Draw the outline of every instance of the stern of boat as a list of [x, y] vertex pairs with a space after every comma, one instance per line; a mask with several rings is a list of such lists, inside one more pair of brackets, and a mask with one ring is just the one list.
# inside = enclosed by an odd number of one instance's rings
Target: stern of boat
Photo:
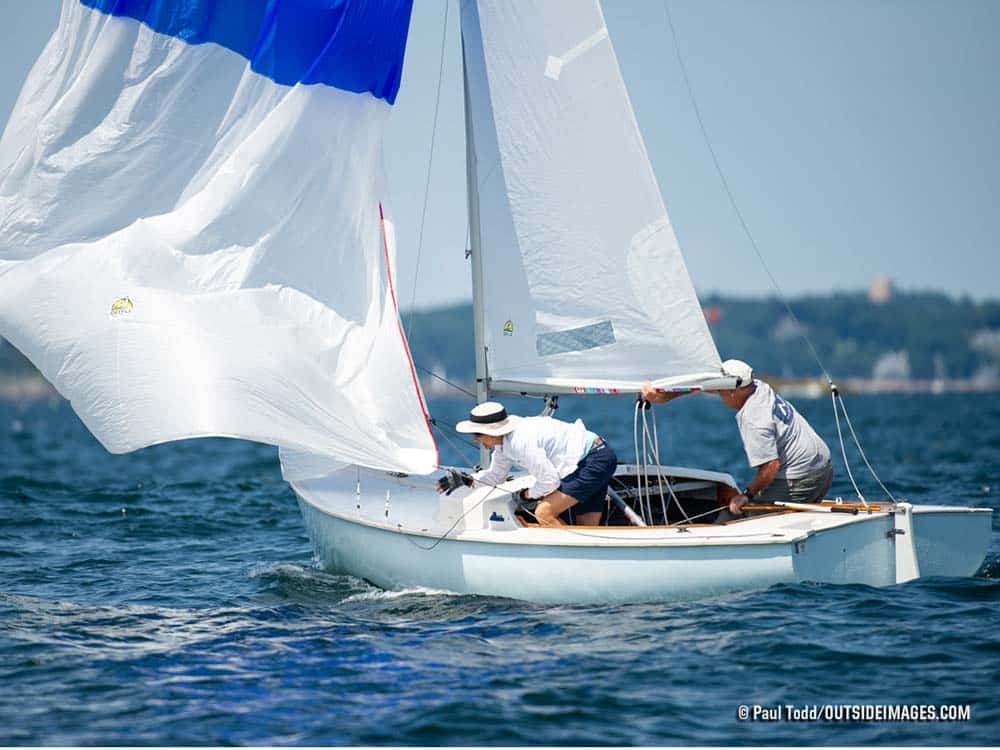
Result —
[[974, 575], [982, 566], [989, 548], [992, 535], [992, 510], [987, 508], [960, 508], [944, 506], [913, 506], [913, 530], [920, 576], [968, 577]]

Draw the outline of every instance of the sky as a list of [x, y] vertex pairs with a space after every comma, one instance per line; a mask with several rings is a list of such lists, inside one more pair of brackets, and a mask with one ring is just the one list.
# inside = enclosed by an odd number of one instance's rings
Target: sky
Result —
[[[866, 288], [875, 275], [887, 275], [902, 289], [933, 289], [980, 299], [1000, 297], [1000, 256], [996, 225], [1000, 178], [1000, 152], [993, 141], [1000, 130], [1000, 40], [1000, 3], [993, 0], [603, 0], [604, 14], [649, 155], [697, 291], [759, 296], [773, 292], [772, 283], [748, 240], [712, 160], [713, 149], [738, 209], [782, 292], [789, 296]], [[402, 83], [384, 145], [399, 246], [398, 293], [400, 306], [424, 308], [471, 299], [471, 283], [464, 249], [467, 235], [464, 137], [458, 0], [415, 0]], [[4, 1], [5, 21], [0, 28], [0, 123], [5, 123], [26, 75], [58, 22], [60, 0]], [[670, 9], [680, 52], [709, 139], [705, 141], [686, 87], [665, 10]], [[420, 237], [432, 133], [435, 137], [425, 221]], [[444, 51], [436, 133], [433, 127], [443, 37]]]

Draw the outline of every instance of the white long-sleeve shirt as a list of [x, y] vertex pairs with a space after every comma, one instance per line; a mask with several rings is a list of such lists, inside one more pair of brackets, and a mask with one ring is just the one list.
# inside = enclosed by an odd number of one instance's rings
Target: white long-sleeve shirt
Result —
[[493, 450], [489, 468], [472, 475], [476, 480], [488, 485], [495, 485], [504, 481], [515, 463], [526, 470], [537, 480], [527, 493], [529, 498], [541, 498], [559, 488], [562, 479], [575, 471], [580, 461], [589, 451], [597, 435], [587, 430], [583, 422], [578, 419], [572, 424], [549, 417], [528, 417], [522, 419], [514, 430], [506, 435], [502, 444]]

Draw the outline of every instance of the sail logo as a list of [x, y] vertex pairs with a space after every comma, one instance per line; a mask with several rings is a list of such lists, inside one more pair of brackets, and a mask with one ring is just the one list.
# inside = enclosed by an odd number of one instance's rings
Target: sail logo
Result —
[[791, 425], [793, 414], [791, 406], [780, 396], [775, 393], [775, 398], [773, 410], [773, 416], [786, 425]]
[[134, 308], [134, 302], [128, 297], [121, 297], [114, 302], [111, 307], [110, 314], [113, 317], [126, 315], [132, 312]]
[[503, 326], [503, 336], [514, 336], [514, 326], [512, 320], [507, 319]]

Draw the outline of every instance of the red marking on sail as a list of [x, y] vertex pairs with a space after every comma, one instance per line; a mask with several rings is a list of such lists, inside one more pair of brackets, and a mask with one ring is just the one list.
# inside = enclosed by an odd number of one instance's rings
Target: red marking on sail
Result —
[[397, 326], [409, 366], [412, 380], [425, 421], [435, 452], [435, 465], [440, 465], [440, 452], [431, 428], [430, 417], [423, 396], [415, 370], [415, 366], [402, 325], [393, 283], [393, 277], [388, 248], [383, 208], [380, 201], [379, 206], [380, 224], [383, 237], [383, 246], [389, 289], [396, 317]]

